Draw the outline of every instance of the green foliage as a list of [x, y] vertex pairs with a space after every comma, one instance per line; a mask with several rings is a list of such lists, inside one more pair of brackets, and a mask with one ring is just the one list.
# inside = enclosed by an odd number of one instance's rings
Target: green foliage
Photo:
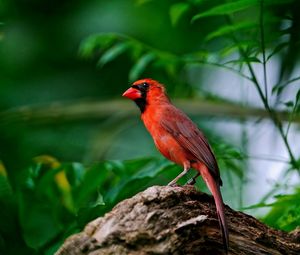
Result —
[[246, 208], [244, 209], [267, 208], [271, 208], [266, 215], [261, 218], [267, 224], [275, 228], [280, 229], [286, 231], [290, 231], [296, 229], [300, 224], [300, 207], [299, 203], [300, 195], [300, 189], [296, 187], [293, 194], [288, 194], [276, 195], [272, 198], [274, 198], [274, 202], [268, 204], [263, 201], [255, 205]]
[[11, 186], [7, 177], [7, 174], [3, 164], [0, 161], [0, 198], [5, 197], [10, 197], [12, 194], [12, 190]]
[[174, 4], [170, 7], [169, 15], [170, 15], [171, 22], [173, 26], [176, 26], [180, 19], [191, 7], [189, 3], [185, 2], [182, 2]]
[[[7, 244], [13, 241], [6, 231], [17, 233], [17, 229], [13, 229], [13, 225], [9, 226], [3, 225], [11, 221], [12, 216], [20, 227], [19, 236], [24, 242], [24, 247], [19, 247], [20, 250], [28, 250], [32, 249], [38, 253], [51, 254], [67, 236], [81, 229], [86, 223], [110, 210], [119, 201], [131, 196], [149, 186], [149, 182], [155, 179], [165, 171], [173, 171], [174, 165], [168, 162], [149, 158], [125, 161], [106, 161], [87, 167], [79, 163], [62, 163], [49, 156], [41, 156], [36, 158], [30, 166], [23, 171], [20, 181], [12, 192], [9, 181], [4, 174], [0, 175], [1, 186], [0, 201], [1, 205], [14, 203], [16, 206], [6, 207], [6, 211], [2, 213], [1, 222], [2, 226], [0, 232], [1, 237]], [[0, 251], [5, 252], [5, 247], [0, 245]], [[162, 182], [157, 178], [157, 184]], [[4, 173], [4, 165], [1, 172]]]
[[105, 52], [99, 60], [98, 62], [98, 66], [102, 67], [104, 65], [118, 57], [119, 55], [123, 53], [127, 50], [129, 46], [127, 43], [123, 42], [122, 42], [115, 45]]
[[282, 0], [274, 0], [276, 1], [270, 0], [235, 0], [230, 2], [222, 4], [217, 5], [206, 11], [197, 14], [197, 15], [193, 16], [192, 21], [193, 22], [201, 18], [213, 16], [226, 15], [232, 15], [232, 14], [246, 10], [251, 7], [259, 7], [259, 4], [263, 3], [265, 5], [275, 5], [288, 4], [293, 1], [291, 0], [286, 0], [288, 1]]
[[[145, 76], [157, 79], [169, 86], [168, 91], [171, 98], [177, 97], [212, 103], [223, 106], [230, 104], [236, 107], [236, 112], [227, 114], [222, 108], [218, 116], [223, 120], [237, 124], [243, 129], [247, 129], [247, 120], [260, 122], [266, 115], [270, 118], [288, 153], [284, 174], [300, 174], [300, 159], [293, 147], [295, 142], [289, 135], [293, 121], [299, 117], [300, 109], [299, 75], [296, 68], [299, 63], [299, 50], [300, 26], [298, 11], [300, 6], [297, 0], [218, 0], [156, 1], [152, 0], [106, 1], [78, 1], [75, 8], [60, 2], [45, 7], [36, 1], [29, 1], [28, 4], [13, 2], [2, 5], [1, 13], [0, 50], [1, 54], [0, 65], [2, 72], [0, 79], [0, 144], [0, 203], [0, 231], [0, 254], [53, 254], [67, 236], [82, 229], [87, 222], [107, 212], [118, 202], [152, 185], [167, 184], [182, 169], [158, 157], [145, 158], [145, 155], [156, 155], [142, 126], [138, 126], [137, 115], [134, 120], [122, 111], [123, 104], [96, 104], [102, 100], [120, 99], [128, 83]], [[201, 116], [199, 123], [213, 122], [204, 132], [212, 143], [220, 168], [224, 185], [222, 192], [230, 205], [239, 208], [245, 207], [246, 185], [261, 176], [254, 176], [248, 163], [247, 142], [251, 138], [244, 134], [240, 143], [233, 144], [238, 135], [233, 131], [216, 136], [213, 127], [217, 120]], [[299, 186], [294, 193], [281, 187], [290, 185], [288, 178], [283, 178], [262, 198], [257, 198], [260, 203], [245, 209], [268, 207], [268, 211], [262, 220], [273, 227], [289, 231], [300, 225], [299, 212]], [[259, 105], [246, 95], [237, 101], [225, 99], [216, 91], [210, 93], [211, 79], [207, 82], [206, 78], [216, 74], [206, 67], [232, 72], [241, 78], [241, 87], [246, 80], [256, 91], [264, 110], [262, 115], [252, 114], [259, 111], [248, 106]], [[238, 123], [231, 117], [241, 109], [249, 111]], [[95, 100], [90, 111], [86, 109], [90, 98]], [[75, 51], [80, 44], [79, 59]], [[272, 73], [275, 62], [278, 69]], [[204, 184], [199, 182], [198, 187], [204, 188]], [[53, 155], [40, 157], [35, 157], [42, 154]], [[35, 156], [34, 163], [27, 162]], [[136, 158], [133, 160], [118, 160], [126, 158]], [[287, 116], [284, 123], [281, 116]], [[108, 114], [102, 114], [107, 108]], [[276, 202], [269, 202], [274, 197]]]
[[129, 73], [129, 80], [132, 82], [138, 79], [145, 70], [148, 65], [155, 59], [155, 57], [154, 53], [149, 52], [140, 57], [136, 63], [137, 64], [134, 64]]
[[212, 16], [224, 15], [233, 14], [233, 13], [247, 9], [252, 6], [254, 6], [258, 4], [258, 1], [256, 0], [237, 0], [239, 1], [235, 1], [219, 5], [216, 6], [204, 12], [200, 13], [196, 15], [192, 18], [192, 22], [193, 22], [201, 18]]
[[174, 55], [168, 52], [156, 49], [153, 48], [137, 40], [127, 36], [119, 34], [103, 33], [105, 34], [95, 35], [90, 37], [81, 44], [80, 51], [80, 55], [91, 58], [97, 56], [99, 52], [101, 55], [98, 61], [98, 66], [102, 66], [118, 58], [121, 54], [126, 53], [130, 56], [134, 63], [130, 69], [129, 74], [129, 81], [132, 82], [141, 77], [145, 70], [152, 65], [155, 68], [162, 70], [166, 73], [171, 76], [175, 75], [180, 66], [180, 60]]
[[206, 40], [210, 40], [223, 36], [230, 35], [230, 36], [234, 33], [244, 30], [250, 31], [248, 30], [252, 29], [256, 29], [258, 24], [256, 22], [250, 21], [243, 21], [233, 25], [226, 25], [219, 28], [211, 33], [207, 35]]
[[299, 203], [300, 195], [300, 188], [296, 189], [294, 194], [282, 195], [278, 195], [275, 197], [276, 201], [269, 205], [271, 208], [270, 212], [263, 218], [264, 222], [269, 225], [275, 228], [281, 229], [286, 231], [290, 231], [294, 229], [300, 225], [300, 207]]

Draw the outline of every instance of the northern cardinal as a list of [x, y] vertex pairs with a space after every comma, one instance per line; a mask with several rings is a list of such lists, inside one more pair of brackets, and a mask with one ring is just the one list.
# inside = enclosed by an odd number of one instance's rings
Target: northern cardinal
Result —
[[175, 179], [171, 181], [168, 185], [173, 185], [192, 168], [198, 171], [197, 176], [201, 175], [212, 194], [214, 198], [215, 203], [224, 245], [226, 253], [228, 249], [229, 237], [222, 196], [220, 190], [222, 183], [216, 159], [208, 142], [202, 133], [187, 115], [173, 105], [166, 94], [164, 86], [155, 80], [147, 78], [134, 82], [132, 86], [123, 93], [123, 96], [133, 100], [137, 105], [141, 112], [141, 118], [145, 126], [151, 135], [157, 148], [163, 156], [183, 167], [183, 172], [178, 175]]

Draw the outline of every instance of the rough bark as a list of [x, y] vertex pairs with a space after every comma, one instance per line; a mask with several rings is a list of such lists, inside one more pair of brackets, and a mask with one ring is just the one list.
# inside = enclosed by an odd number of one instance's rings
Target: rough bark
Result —
[[[111, 212], [89, 223], [82, 232], [69, 237], [55, 255], [64, 255], [68, 254], [77, 255], [87, 254], [91, 255], [104, 254], [204, 254], [225, 254], [223, 246], [213, 200], [211, 196], [197, 191], [191, 186], [177, 187], [167, 187], [154, 186], [116, 205]], [[292, 233], [287, 233], [270, 228], [251, 216], [233, 210], [226, 205], [226, 214], [228, 222], [230, 238], [230, 245], [228, 254], [300, 254], [300, 231], [296, 230]]]

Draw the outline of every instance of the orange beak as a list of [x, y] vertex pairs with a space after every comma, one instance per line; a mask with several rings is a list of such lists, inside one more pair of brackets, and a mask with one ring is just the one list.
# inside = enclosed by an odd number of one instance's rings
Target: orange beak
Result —
[[125, 91], [122, 96], [125, 97], [126, 97], [132, 100], [137, 100], [135, 99], [141, 98], [141, 92], [138, 90], [134, 88], [131, 87]]

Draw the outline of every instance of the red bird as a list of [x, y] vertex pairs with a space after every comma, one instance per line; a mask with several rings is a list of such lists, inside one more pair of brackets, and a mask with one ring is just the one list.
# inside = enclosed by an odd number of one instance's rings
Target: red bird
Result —
[[144, 79], [134, 82], [129, 89], [124, 92], [123, 96], [133, 100], [137, 105], [141, 112], [141, 117], [145, 126], [151, 135], [157, 148], [163, 156], [183, 167], [183, 172], [178, 175], [175, 179], [171, 181], [168, 185], [173, 185], [193, 167], [198, 173], [193, 180], [200, 174], [214, 197], [216, 208], [221, 230], [225, 249], [228, 250], [229, 235], [225, 215], [223, 201], [220, 190], [222, 183], [216, 159], [208, 142], [202, 133], [187, 115], [171, 104], [163, 85], [156, 81], [151, 79]]

